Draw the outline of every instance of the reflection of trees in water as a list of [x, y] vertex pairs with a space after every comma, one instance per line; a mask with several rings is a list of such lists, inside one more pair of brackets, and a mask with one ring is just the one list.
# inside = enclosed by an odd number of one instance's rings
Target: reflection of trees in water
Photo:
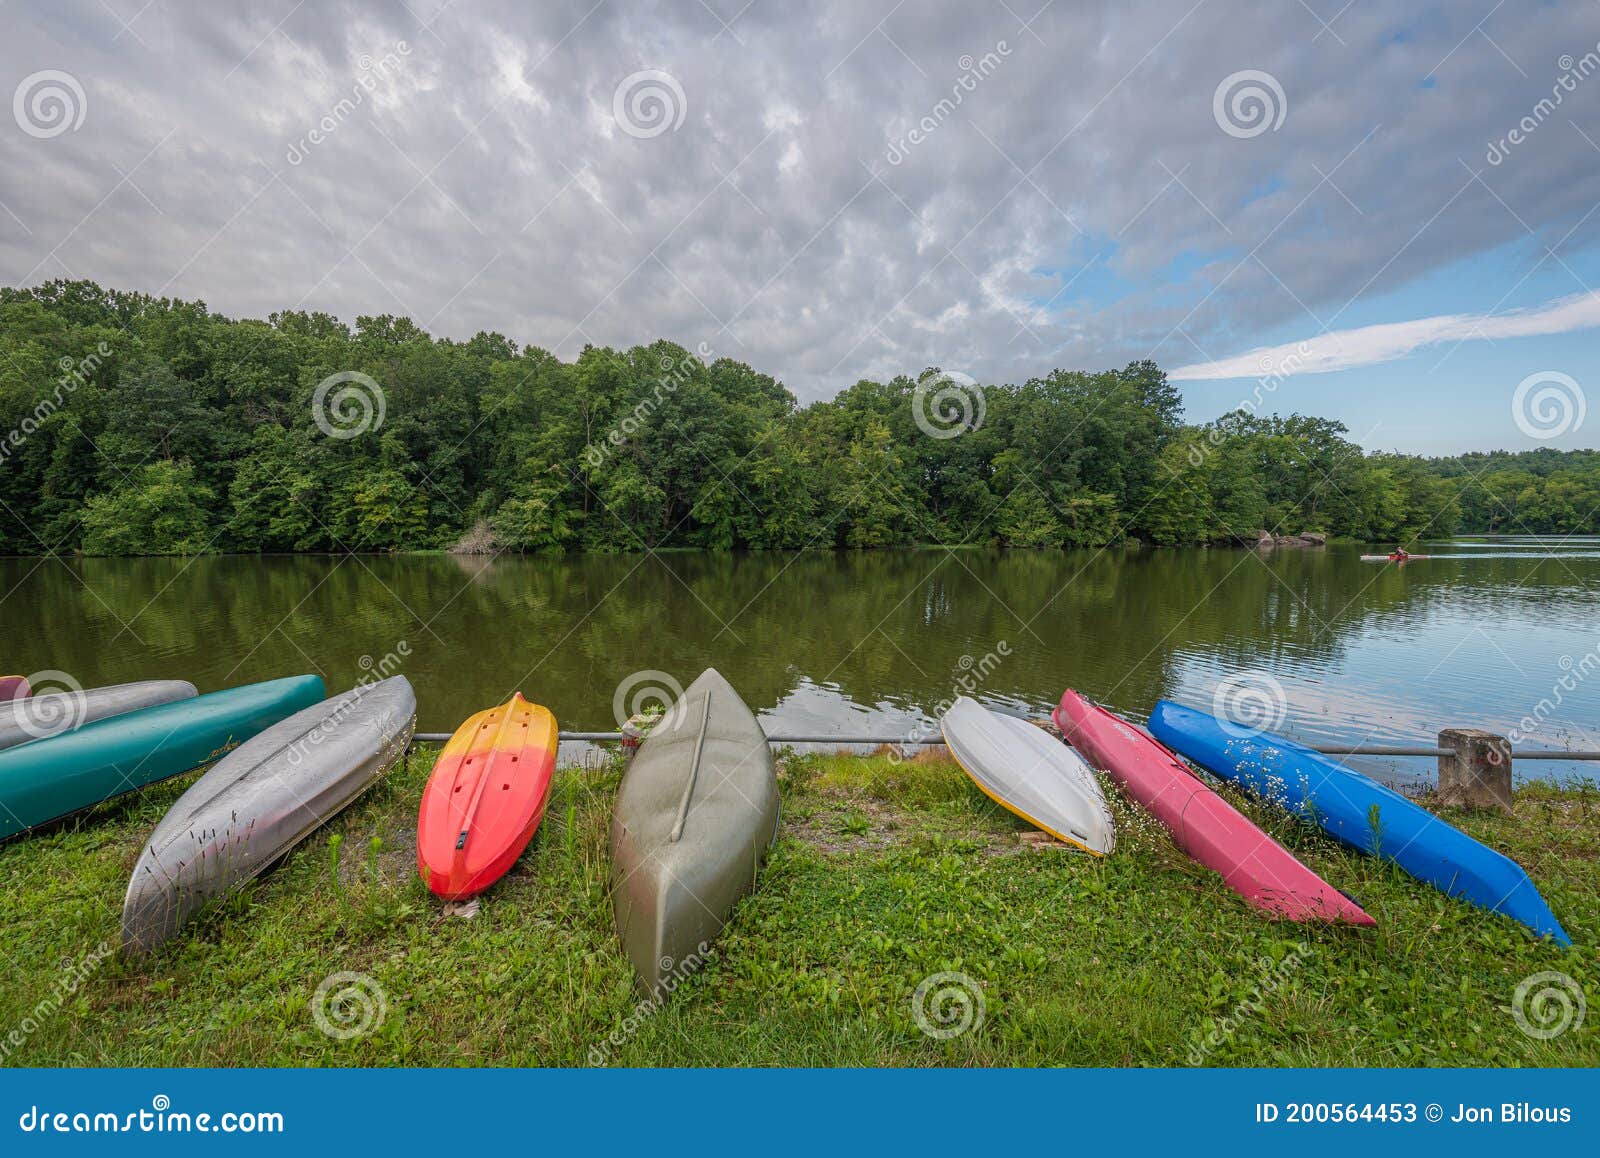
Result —
[[1437, 560], [1402, 569], [1360, 563], [1349, 549], [1255, 555], [1229, 550], [1064, 552], [912, 551], [857, 553], [467, 558], [405, 556], [78, 560], [50, 563], [0, 559], [0, 580], [10, 589], [3, 641], [8, 671], [59, 668], [90, 684], [159, 677], [191, 678], [205, 689], [320, 668], [332, 692], [362, 676], [361, 656], [376, 660], [405, 638], [413, 650], [403, 669], [418, 686], [424, 728], [444, 728], [518, 686], [574, 727], [607, 727], [614, 687], [634, 671], [660, 668], [686, 684], [707, 665], [721, 668], [757, 710], [775, 705], [804, 678], [836, 687], [858, 703], [927, 708], [947, 698], [964, 656], [978, 660], [1005, 639], [1013, 650], [983, 685], [986, 693], [1045, 704], [1069, 684], [1133, 710], [1144, 710], [1171, 687], [1176, 666], [1200, 656], [1223, 668], [1316, 669], [1336, 665], [1353, 634], [1376, 626], [1397, 635], [1434, 614], [1528, 620], [1600, 602], [1589, 561]]

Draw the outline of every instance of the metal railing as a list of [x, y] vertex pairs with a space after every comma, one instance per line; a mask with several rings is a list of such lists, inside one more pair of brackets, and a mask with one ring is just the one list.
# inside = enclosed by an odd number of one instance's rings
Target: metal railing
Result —
[[[942, 746], [946, 742], [941, 738], [919, 739], [839, 735], [792, 735], [772, 734], [767, 737], [769, 743], [778, 745], [799, 744], [830, 744], [842, 746]], [[1348, 745], [1310, 745], [1315, 751], [1327, 755], [1343, 756], [1348, 755], [1431, 758], [1453, 755], [1454, 750], [1433, 746]], [[1546, 749], [1514, 749], [1511, 756], [1515, 760], [1600, 761], [1600, 751], [1566, 751]], [[616, 743], [624, 738], [621, 732], [560, 731], [558, 737], [562, 742]], [[447, 742], [452, 733], [418, 732], [412, 737], [416, 743]]]

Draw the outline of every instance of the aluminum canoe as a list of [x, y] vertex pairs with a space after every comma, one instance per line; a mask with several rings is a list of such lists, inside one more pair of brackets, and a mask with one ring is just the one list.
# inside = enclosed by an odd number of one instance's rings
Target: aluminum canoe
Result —
[[146, 708], [197, 697], [194, 684], [179, 680], [150, 680], [93, 688], [76, 692], [52, 693], [0, 703], [0, 751], [35, 740], [48, 738], [99, 720]]
[[941, 728], [951, 753], [981, 791], [1011, 812], [1058, 839], [1098, 856], [1111, 852], [1115, 843], [1112, 817], [1094, 773], [1077, 753], [1038, 727], [1023, 720], [990, 711], [969, 697], [959, 696], [941, 718]]
[[700, 965], [738, 900], [751, 889], [776, 830], [779, 814], [778, 790], [768, 741], [753, 714], [726, 679], [710, 668], [693, 683], [641, 745], [619, 787], [610, 832], [614, 921], [624, 952], [635, 968], [637, 989], [648, 995], [669, 992]]
[[124, 952], [148, 952], [176, 935], [195, 914], [219, 897], [258, 875], [370, 787], [404, 755], [415, 726], [416, 697], [406, 677], [396, 676], [326, 699], [269, 727], [219, 761], [179, 798], [151, 835], [137, 861], [126, 894], [121, 923]]

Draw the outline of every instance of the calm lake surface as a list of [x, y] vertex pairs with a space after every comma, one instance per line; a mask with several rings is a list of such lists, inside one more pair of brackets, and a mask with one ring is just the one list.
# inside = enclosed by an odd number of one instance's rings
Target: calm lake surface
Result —
[[[1140, 720], [1163, 695], [1210, 710], [1219, 685], [1243, 675], [1243, 695], [1283, 695], [1284, 731], [1305, 742], [1434, 743], [1440, 726], [1469, 724], [1507, 733], [1547, 698], [1546, 719], [1521, 743], [1533, 748], [1600, 749], [1600, 540], [1460, 539], [1421, 547], [1434, 557], [1399, 567], [1360, 561], [1358, 549], [1027, 552], [927, 551], [786, 555], [675, 554], [560, 558], [399, 556], [213, 557], [194, 559], [0, 559], [0, 672], [65, 671], [86, 687], [146, 678], [188, 678], [203, 691], [312, 670], [342, 691], [391, 654], [418, 691], [420, 731], [445, 731], [517, 689], [552, 708], [564, 729], [614, 730], [613, 697], [635, 672], [655, 671], [686, 685], [707, 665], [721, 669], [774, 732], [906, 736], [984, 669], [976, 697], [996, 706], [1044, 714], [1069, 684]], [[1426, 782], [1433, 760], [1365, 760], [1356, 766], [1391, 781]], [[1521, 774], [1593, 780], [1600, 765], [1522, 763]], [[648, 675], [632, 691], [664, 682]]]

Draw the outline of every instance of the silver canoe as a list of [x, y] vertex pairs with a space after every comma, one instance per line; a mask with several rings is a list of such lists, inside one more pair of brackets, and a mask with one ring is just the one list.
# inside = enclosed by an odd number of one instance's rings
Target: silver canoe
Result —
[[179, 680], [152, 680], [100, 687], [74, 692], [50, 693], [0, 704], [0, 750], [75, 729], [88, 723], [141, 709], [195, 697], [198, 692], [192, 683]]
[[1039, 728], [1021, 719], [990, 711], [967, 696], [960, 696], [941, 719], [941, 729], [951, 752], [981, 791], [1012, 812], [1059, 839], [1101, 856], [1114, 848], [1113, 822], [1097, 778], [1077, 752]]
[[610, 832], [614, 918], [624, 952], [635, 967], [637, 988], [646, 995], [668, 992], [702, 963], [710, 941], [721, 931], [738, 899], [753, 887], [757, 870], [775, 834], [779, 812], [777, 783], [767, 738], [749, 709], [721, 674], [709, 668], [687, 689], [669, 715], [642, 743], [618, 790]]
[[126, 895], [122, 921], [122, 942], [125, 953], [149, 952], [176, 934], [192, 916], [221, 895], [251, 879], [354, 800], [403, 756], [415, 727], [416, 699], [410, 683], [401, 675], [324, 700], [264, 730], [221, 759], [180, 797], [155, 829], [137, 861]]

